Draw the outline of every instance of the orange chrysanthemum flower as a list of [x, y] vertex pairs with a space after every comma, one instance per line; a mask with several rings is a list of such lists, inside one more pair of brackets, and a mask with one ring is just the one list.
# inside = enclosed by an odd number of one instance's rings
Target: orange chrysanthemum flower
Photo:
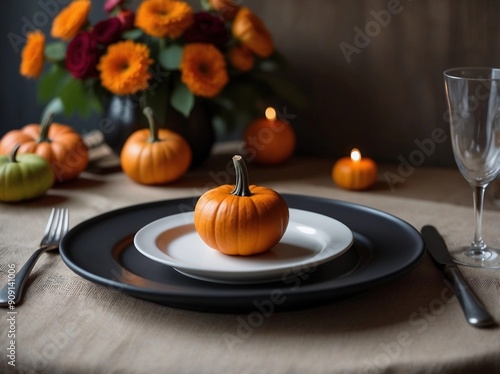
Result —
[[97, 68], [100, 72], [101, 82], [104, 87], [114, 94], [121, 95], [133, 94], [148, 87], [148, 81], [151, 77], [149, 68], [153, 61], [150, 57], [150, 50], [146, 45], [127, 40], [109, 46], [106, 54], [100, 60]]
[[238, 45], [233, 46], [229, 52], [228, 58], [232, 66], [238, 70], [243, 72], [247, 72], [253, 68], [255, 61], [255, 57], [251, 50], [245, 46], [240, 44], [236, 44]]
[[180, 68], [181, 72], [181, 79], [194, 95], [206, 97], [213, 97], [217, 95], [229, 81], [228, 74], [226, 68], [226, 63], [223, 55], [213, 44], [197, 43], [192, 43], [185, 46], [183, 52]]
[[253, 13], [246, 7], [240, 9], [236, 15], [232, 27], [232, 32], [235, 38], [240, 40], [240, 42], [249, 48], [252, 52], [261, 57], [266, 58], [272, 54], [274, 50], [274, 44], [270, 33], [260, 18]]
[[182, 1], [164, 0], [146, 0], [142, 2], [137, 11], [135, 22], [136, 26], [143, 30], [147, 34], [158, 38], [166, 37], [175, 38], [180, 36], [188, 28], [193, 24], [194, 19], [192, 8], [186, 3]]
[[233, 20], [238, 11], [240, 7], [235, 1], [231, 0], [208, 0], [208, 2], [214, 10], [215, 9], [226, 21]]
[[43, 68], [44, 60], [45, 36], [41, 31], [37, 30], [36, 31], [27, 33], [27, 43], [23, 49], [21, 57], [20, 74], [28, 78], [38, 78]]
[[70, 40], [80, 31], [87, 21], [87, 19], [91, 6], [91, 0], [74, 0], [56, 16], [53, 22], [51, 32], [51, 36], [55, 38], [59, 38], [63, 40]]

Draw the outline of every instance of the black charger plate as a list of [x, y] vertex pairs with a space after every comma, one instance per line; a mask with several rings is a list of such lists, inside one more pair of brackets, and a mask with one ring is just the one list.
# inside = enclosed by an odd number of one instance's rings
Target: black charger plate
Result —
[[172, 268], [149, 259], [138, 252], [133, 243], [133, 237], [140, 228], [153, 221], [166, 216], [193, 210], [198, 197], [152, 202], [119, 209], [91, 218], [71, 229], [61, 242], [60, 249], [61, 257], [68, 267], [81, 276], [93, 282], [119, 290], [128, 295], [173, 307], [210, 312], [229, 312], [272, 311], [306, 308], [332, 302], [398, 277], [415, 267], [423, 257], [425, 248], [423, 240], [418, 231], [406, 222], [390, 214], [361, 205], [336, 200], [300, 195], [282, 194], [290, 207], [319, 213], [336, 219], [348, 226], [354, 234], [354, 244], [347, 252], [326, 264], [288, 271], [279, 282], [241, 285], [223, 284], [201, 281], [184, 276]]

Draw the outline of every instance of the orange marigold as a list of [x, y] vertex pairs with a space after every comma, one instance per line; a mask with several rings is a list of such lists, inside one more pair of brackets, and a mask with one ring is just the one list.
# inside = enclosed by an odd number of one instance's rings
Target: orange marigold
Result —
[[252, 52], [261, 57], [266, 58], [272, 54], [274, 50], [274, 44], [270, 33], [260, 18], [250, 11], [248, 8], [244, 7], [239, 10], [234, 20], [232, 27], [232, 32], [235, 38], [240, 40], [240, 42], [249, 48]]
[[104, 87], [114, 94], [121, 95], [133, 94], [148, 87], [148, 81], [151, 77], [149, 66], [154, 62], [150, 57], [150, 51], [148, 47], [141, 43], [135, 43], [131, 40], [127, 40], [109, 46], [105, 55], [101, 57], [97, 68], [100, 72], [101, 82]]
[[183, 52], [180, 68], [181, 72], [181, 79], [194, 95], [206, 97], [213, 97], [217, 95], [229, 81], [229, 77], [226, 68], [226, 63], [223, 55], [213, 44], [199, 43], [192, 43], [185, 46]]
[[175, 38], [180, 36], [188, 28], [192, 25], [194, 21], [193, 10], [188, 4], [182, 1], [166, 0], [145, 0], [140, 5], [136, 14], [135, 25], [149, 35], [160, 38], [165, 37]]
[[40, 30], [35, 30], [37, 31], [27, 33], [27, 43], [23, 49], [21, 57], [20, 74], [28, 78], [38, 78], [43, 68], [44, 60], [45, 36]]
[[240, 8], [240, 6], [232, 0], [208, 0], [208, 2], [211, 6], [214, 9], [227, 21], [233, 19]]
[[55, 38], [59, 38], [63, 40], [70, 40], [80, 31], [87, 21], [87, 19], [91, 6], [91, 0], [74, 0], [56, 16], [53, 22], [51, 32], [51, 36]]
[[253, 68], [255, 61], [255, 57], [251, 50], [245, 46], [240, 44], [236, 44], [238, 45], [233, 46], [229, 52], [228, 58], [232, 66], [238, 70], [243, 72], [247, 72]]

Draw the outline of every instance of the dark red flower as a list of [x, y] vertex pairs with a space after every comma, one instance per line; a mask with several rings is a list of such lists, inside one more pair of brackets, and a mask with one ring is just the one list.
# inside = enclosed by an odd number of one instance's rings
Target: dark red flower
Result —
[[117, 41], [120, 39], [122, 30], [122, 23], [118, 17], [112, 17], [105, 20], [98, 22], [94, 27], [92, 31], [93, 35], [99, 44], [100, 43], [106, 45], [108, 45]]
[[122, 5], [123, 1], [124, 0], [106, 0], [104, 6], [104, 10], [109, 13], [110, 12], [112, 12], [117, 6]]
[[229, 41], [229, 34], [223, 21], [219, 17], [206, 12], [199, 12], [194, 15], [194, 24], [188, 29], [187, 29], [184, 35], [185, 42], [194, 43], [209, 43], [214, 45], [220, 49], [224, 49]]
[[96, 67], [100, 54], [97, 41], [91, 32], [81, 32], [75, 36], [68, 45], [66, 55], [66, 59], [65, 63], [67, 68], [75, 78], [82, 79], [90, 77], [97, 77], [98, 73]]
[[130, 30], [130, 29], [134, 28], [135, 17], [135, 13], [133, 11], [126, 9], [122, 9], [117, 16], [120, 21], [121, 21], [122, 25], [122, 31]]

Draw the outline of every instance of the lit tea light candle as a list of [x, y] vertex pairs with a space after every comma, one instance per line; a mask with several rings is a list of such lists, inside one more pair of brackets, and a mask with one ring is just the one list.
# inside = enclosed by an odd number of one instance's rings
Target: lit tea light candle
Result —
[[350, 157], [345, 157], [338, 160], [334, 165], [332, 169], [332, 178], [336, 185], [342, 188], [350, 190], [362, 190], [367, 189], [374, 185], [377, 179], [377, 167], [375, 162], [369, 158], [363, 158], [360, 151], [356, 148], [352, 149]]
[[273, 122], [275, 121], [277, 116], [276, 117], [276, 112], [274, 108], [270, 107], [268, 107], [265, 111], [265, 116], [269, 121]]
[[250, 161], [265, 165], [272, 165], [282, 163], [291, 157], [295, 149], [296, 141], [295, 133], [293, 129], [288, 123], [277, 118], [276, 110], [269, 106], [265, 111], [265, 117], [256, 119], [247, 128], [244, 135], [245, 147], [247, 153], [246, 158]]

